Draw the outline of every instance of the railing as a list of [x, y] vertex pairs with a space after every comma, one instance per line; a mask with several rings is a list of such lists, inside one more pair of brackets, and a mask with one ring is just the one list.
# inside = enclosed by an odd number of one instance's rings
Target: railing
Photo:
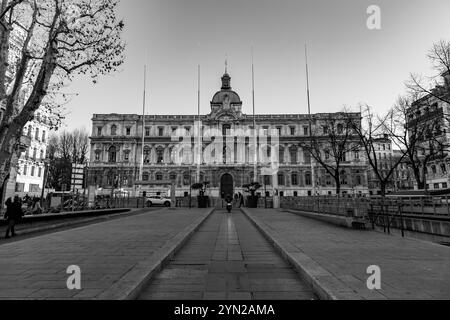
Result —
[[369, 199], [367, 198], [346, 197], [326, 196], [318, 196], [314, 197], [281, 197], [281, 208], [294, 209], [302, 211], [314, 212], [318, 213], [350, 217], [357, 216], [366, 216], [369, 208]]

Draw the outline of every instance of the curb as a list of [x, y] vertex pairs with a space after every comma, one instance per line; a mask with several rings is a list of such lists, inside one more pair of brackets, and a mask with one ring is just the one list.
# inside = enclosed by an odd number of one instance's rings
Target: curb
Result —
[[[30, 236], [44, 232], [51, 231], [69, 227], [75, 228], [97, 223], [105, 222], [114, 219], [118, 219], [124, 217], [146, 213], [144, 212], [138, 212], [142, 209], [121, 209], [114, 213], [106, 214], [102, 214], [92, 217], [88, 217], [78, 216], [74, 218], [84, 218], [83, 220], [75, 221], [70, 221], [71, 217], [66, 217], [60, 220], [66, 220], [66, 222], [54, 223], [33, 228], [17, 229], [18, 233], [20, 233], [20, 236]], [[16, 241], [23, 240], [19, 236]], [[0, 245], [4, 244], [3, 243], [0, 238]], [[20, 226], [24, 226], [27, 224], [17, 225]]]
[[269, 229], [267, 225], [256, 218], [246, 209], [241, 208], [241, 210], [275, 248], [297, 271], [306, 282], [311, 285], [314, 293], [322, 300], [360, 300], [364, 298], [358, 294], [312, 259], [290, 243], [289, 241], [276, 232]]
[[212, 208], [171, 239], [162, 247], [155, 252], [151, 257], [146, 260], [140, 262], [133, 267], [121, 278], [105, 291], [96, 298], [96, 300], [129, 300], [136, 299], [137, 297], [154, 275], [163, 268], [163, 267], [189, 239], [215, 210], [215, 208]]
[[[354, 229], [353, 223], [356, 220], [352, 217], [348, 217], [337, 215], [329, 214], [325, 214], [313, 212], [309, 212], [300, 210], [287, 209], [283, 209], [283, 211], [304, 217], [317, 220], [328, 223], [332, 224], [351, 229]], [[365, 230], [368, 226], [368, 222], [364, 221]], [[362, 221], [357, 221], [360, 222]]]

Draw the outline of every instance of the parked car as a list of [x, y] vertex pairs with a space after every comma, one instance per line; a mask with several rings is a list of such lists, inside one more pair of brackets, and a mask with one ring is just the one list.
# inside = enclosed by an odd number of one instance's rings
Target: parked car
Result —
[[170, 207], [171, 205], [171, 199], [161, 196], [148, 196], [147, 199], [146, 203], [147, 207], [151, 207], [157, 205], [162, 205], [166, 207]]

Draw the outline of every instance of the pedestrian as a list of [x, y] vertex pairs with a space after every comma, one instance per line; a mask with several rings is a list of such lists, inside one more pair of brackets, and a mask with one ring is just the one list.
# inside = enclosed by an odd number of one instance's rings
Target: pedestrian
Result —
[[239, 208], [240, 208], [244, 205], [245, 207], [244, 200], [244, 195], [243, 197], [242, 193], [239, 192], [239, 199], [240, 203], [239, 204]]
[[5, 214], [5, 218], [7, 219], [8, 225], [6, 232], [5, 238], [7, 239], [10, 238], [9, 233], [13, 237], [18, 236], [15, 232], [15, 225], [19, 222], [23, 215], [21, 199], [17, 196], [16, 197], [15, 195], [13, 203], [10, 198], [6, 201], [7, 210]]

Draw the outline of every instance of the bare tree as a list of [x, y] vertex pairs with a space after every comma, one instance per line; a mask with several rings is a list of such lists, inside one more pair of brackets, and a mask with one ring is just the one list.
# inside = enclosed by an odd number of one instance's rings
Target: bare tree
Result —
[[339, 195], [341, 192], [341, 173], [343, 169], [343, 165], [346, 161], [347, 153], [359, 150], [359, 140], [353, 130], [353, 126], [360, 118], [359, 113], [352, 113], [345, 111], [340, 114], [326, 115], [321, 115], [320, 117], [313, 119], [314, 124], [312, 127], [310, 138], [299, 145], [306, 151], [307, 151], [316, 162], [320, 164], [325, 170], [335, 181], [336, 194]]
[[444, 121], [446, 117], [443, 107], [439, 107], [426, 98], [418, 99], [416, 93], [400, 97], [390, 112], [390, 116], [393, 123], [391, 126], [384, 126], [386, 131], [392, 137], [392, 141], [401, 152], [405, 155], [405, 159], [413, 173], [418, 189], [427, 189], [427, 177], [429, 164], [435, 160], [444, 159], [446, 155], [446, 149], [450, 146], [445, 138]]
[[[117, 21], [115, 9], [119, 0], [0, 0], [0, 105], [4, 110], [0, 125], [0, 184], [4, 182], [10, 168], [12, 155], [16, 152], [25, 124], [33, 119], [35, 113], [40, 107], [57, 108], [64, 96], [59, 95], [63, 87], [68, 85], [76, 74], [89, 75], [95, 83], [98, 76], [116, 71], [123, 62], [123, 52], [125, 47], [120, 37], [124, 26], [122, 21]], [[19, 28], [24, 36], [15, 48], [9, 45], [15, 28]], [[12, 50], [16, 50], [16, 61], [11, 61], [13, 54]]]
[[385, 196], [388, 185], [392, 182], [392, 178], [397, 168], [404, 159], [406, 155], [405, 153], [399, 157], [392, 157], [385, 159], [380, 157], [380, 152], [377, 152], [381, 141], [385, 139], [389, 141], [390, 137], [387, 133], [387, 128], [391, 128], [391, 115], [390, 113], [382, 117], [375, 115], [372, 107], [365, 105], [362, 109], [361, 125], [355, 124], [353, 127], [360, 140], [361, 145], [374, 177], [379, 183], [381, 195]]
[[89, 135], [87, 131], [83, 129], [76, 129], [72, 131], [64, 131], [59, 134], [54, 134], [50, 136], [49, 145], [47, 152], [47, 156], [50, 160], [48, 180], [48, 185], [52, 188], [60, 190], [63, 184], [70, 185], [71, 169], [73, 164], [86, 164], [88, 159], [89, 145]]
[[406, 85], [410, 92], [410, 94], [418, 98], [422, 98], [427, 96], [432, 97], [439, 101], [450, 104], [450, 41], [446, 40], [441, 40], [438, 42], [434, 43], [432, 48], [429, 51], [427, 57], [432, 65], [437, 74], [433, 75], [430, 77], [425, 77], [419, 74], [411, 74], [410, 79], [406, 84]]

